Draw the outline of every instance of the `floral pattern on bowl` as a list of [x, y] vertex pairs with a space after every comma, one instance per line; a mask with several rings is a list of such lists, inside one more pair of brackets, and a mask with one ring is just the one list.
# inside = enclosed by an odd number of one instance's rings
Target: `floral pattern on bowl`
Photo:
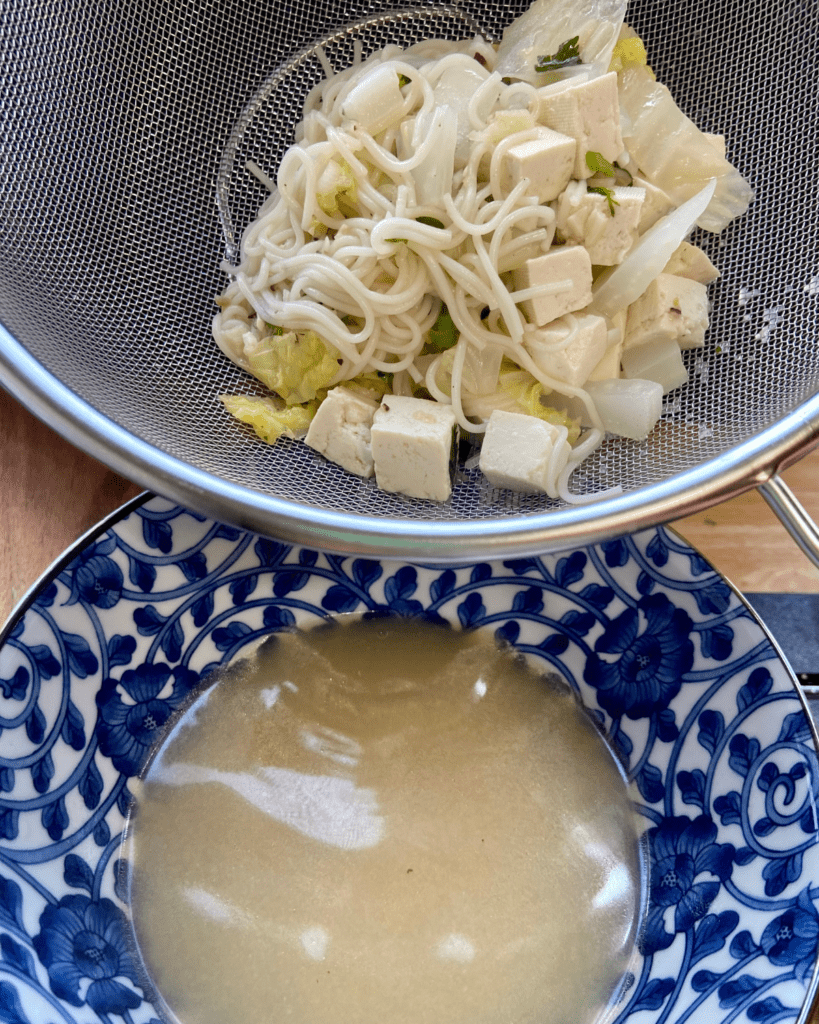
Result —
[[462, 565], [418, 565], [334, 555], [290, 546], [216, 523], [160, 499], [132, 503], [63, 557], [4, 632], [0, 654], [0, 1022], [7, 1024], [157, 1022], [150, 986], [131, 957], [120, 839], [132, 796], [129, 787], [165, 724], [206, 674], [263, 634], [350, 613], [420, 616], [492, 631], [568, 681], [604, 728], [634, 784], [650, 847], [648, 908], [633, 972], [613, 1017], [620, 1024], [804, 1021], [816, 983], [819, 877], [816, 800], [819, 776], [813, 730], [789, 669], [749, 608], [697, 552], [665, 528], [562, 554]]

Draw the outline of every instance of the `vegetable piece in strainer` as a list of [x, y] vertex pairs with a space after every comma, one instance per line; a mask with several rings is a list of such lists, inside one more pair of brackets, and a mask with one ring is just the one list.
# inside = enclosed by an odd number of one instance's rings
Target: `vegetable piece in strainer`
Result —
[[[297, 435], [332, 459], [326, 423], [311, 432], [310, 424], [330, 390], [346, 386], [377, 405], [386, 393], [414, 399], [421, 420], [428, 402], [450, 405], [457, 427], [477, 440], [491, 427], [494, 410], [534, 416], [558, 427], [565, 442], [534, 453], [519, 480], [506, 473], [504, 485], [572, 502], [598, 497], [571, 493], [569, 475], [611, 432], [639, 441], [654, 427], [661, 413], [661, 395], [687, 378], [679, 348], [704, 345], [709, 277], [695, 281], [701, 261], [674, 257], [696, 224], [713, 232], [744, 211], [754, 194], [713, 141], [684, 116], [647, 66], [643, 44], [622, 21], [626, 4], [609, 0], [538, 0], [493, 47], [480, 37], [458, 42], [430, 40], [403, 49], [391, 45], [322, 82], [307, 97], [297, 138], [280, 163], [275, 188], [243, 236], [239, 267], [225, 266], [232, 280], [221, 296], [213, 333], [223, 352], [272, 390], [272, 398], [225, 397], [225, 404], [265, 440]], [[424, 461], [419, 442], [407, 436], [407, 465]], [[389, 488], [417, 494], [410, 470], [404, 487], [391, 471]], [[646, 387], [634, 387], [627, 367], [638, 366]], [[370, 426], [355, 419], [356, 445]], [[641, 299], [639, 333], [630, 310]]]

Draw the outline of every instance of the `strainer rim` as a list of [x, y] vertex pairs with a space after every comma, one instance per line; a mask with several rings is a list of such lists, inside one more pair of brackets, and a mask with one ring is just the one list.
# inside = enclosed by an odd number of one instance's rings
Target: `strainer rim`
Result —
[[75, 446], [141, 486], [213, 518], [269, 537], [338, 553], [441, 562], [524, 556], [596, 543], [689, 515], [761, 484], [779, 467], [791, 462], [819, 441], [819, 391], [757, 434], [704, 463], [659, 482], [588, 505], [538, 513], [468, 521], [445, 521], [415, 518], [369, 517], [308, 506], [238, 485], [176, 458], [114, 423], [51, 374], [0, 322], [0, 384], [32, 413]]

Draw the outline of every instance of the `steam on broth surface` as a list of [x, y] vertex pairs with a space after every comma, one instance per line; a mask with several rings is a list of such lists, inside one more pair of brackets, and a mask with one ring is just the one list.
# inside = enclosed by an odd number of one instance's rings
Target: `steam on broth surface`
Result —
[[632, 950], [640, 910], [641, 868], [638, 834], [626, 784], [597, 730], [565, 687], [541, 677], [485, 636], [407, 620], [380, 619], [274, 636], [197, 699], [171, 732], [146, 773], [131, 837], [133, 920], [141, 954], [162, 997], [181, 1024], [275, 1024], [282, 1020], [302, 1024], [581, 1024], [595, 1020], [615, 995]]

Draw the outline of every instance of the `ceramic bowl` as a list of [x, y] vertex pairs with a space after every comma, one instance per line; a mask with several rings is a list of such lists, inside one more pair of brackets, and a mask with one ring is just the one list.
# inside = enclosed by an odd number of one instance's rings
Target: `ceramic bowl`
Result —
[[135, 781], [160, 730], [203, 677], [264, 634], [355, 613], [442, 617], [456, 626], [489, 630], [567, 680], [606, 733], [633, 784], [649, 848], [648, 906], [633, 972], [614, 1015], [618, 1024], [804, 1021], [816, 983], [819, 876], [816, 800], [819, 776], [813, 729], [790, 670], [762, 625], [736, 592], [694, 549], [665, 527], [562, 554], [459, 565], [427, 565], [333, 555], [276, 542], [207, 519], [162, 499], [145, 497], [127, 506], [77, 543], [34, 588], [0, 639], [0, 1021], [15, 1024], [155, 1023], [157, 1010], [130, 957], [121, 839]]

